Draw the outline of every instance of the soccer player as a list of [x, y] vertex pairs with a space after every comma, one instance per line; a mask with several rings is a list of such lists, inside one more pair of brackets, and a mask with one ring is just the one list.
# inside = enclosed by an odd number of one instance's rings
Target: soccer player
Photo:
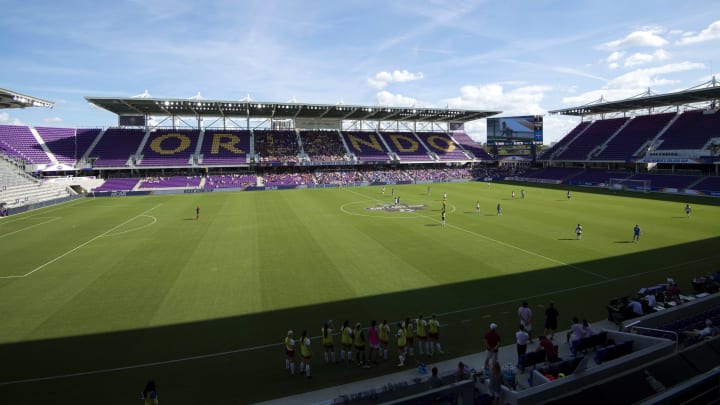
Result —
[[284, 340], [285, 352], [286, 353], [285, 368], [290, 370], [290, 374], [294, 376], [295, 366], [295, 342], [293, 338], [293, 331], [289, 330]]
[[521, 189], [521, 199], [524, 199], [525, 198], [525, 194], [524, 189]]
[[384, 194], [385, 196], [385, 192], [386, 188], [384, 185], [381, 190], [383, 196]]
[[427, 349], [428, 344], [427, 339], [428, 335], [427, 334], [427, 322], [423, 319], [423, 315], [419, 314], [415, 322], [418, 341], [418, 351], [421, 356], [424, 354], [423, 347], [424, 345]]
[[388, 360], [388, 351], [390, 331], [390, 327], [387, 323], [387, 320], [383, 320], [379, 328], [378, 334], [379, 334], [380, 343], [382, 350], [382, 355], [384, 360]]
[[358, 365], [363, 366], [365, 365], [365, 339], [360, 322], [357, 322], [354, 329], [353, 334], [354, 347], [356, 352], [356, 356]]
[[303, 330], [300, 342], [301, 346], [301, 355], [300, 372], [305, 373], [307, 378], [311, 378], [310, 371], [310, 361], [312, 357], [311, 341], [307, 335], [307, 331]]
[[687, 218], [690, 218], [692, 209], [691, 208], [689, 204], [686, 204], [684, 210], [686, 214]]
[[570, 200], [571, 198], [571, 191], [567, 191], [567, 199]]
[[199, 204], [196, 208], [196, 220], [198, 220], [200, 215], [200, 209]]
[[440, 323], [437, 319], [436, 315], [434, 313], [428, 323], [428, 333], [430, 340], [429, 351], [429, 355], [433, 356], [435, 349], [440, 354], [444, 354], [441, 348], [439, 341], [439, 331]]
[[446, 201], [447, 199], [447, 192], [444, 192], [443, 195], [443, 201]]
[[427, 195], [430, 195], [431, 191], [431, 187], [429, 185], [427, 188]]
[[398, 329], [396, 336], [397, 336], [397, 342], [399, 362], [398, 367], [403, 367], [404, 365], [406, 349], [406, 344], [407, 340], [406, 337], [406, 333], [403, 327], [402, 323], [397, 323]]
[[441, 226], [444, 227], [445, 227], [446, 223], [446, 211], [443, 209], [441, 213]]
[[324, 359], [326, 364], [329, 364], [329, 362], [335, 363], [336, 361], [335, 353], [334, 348], [334, 340], [332, 335], [333, 331], [333, 324], [331, 319], [328, 322], [324, 324], [321, 330], [321, 334], [323, 342], [324, 350]]
[[514, 189], [511, 193], [511, 199], [513, 199], [514, 201], [515, 197], [515, 192]]
[[577, 240], [581, 240], [582, 234], [582, 228], [581, 224], [578, 224], [575, 230], [576, 234], [576, 238]]
[[502, 214], [501, 204], [499, 202], [497, 205], [497, 216], [501, 216]]
[[414, 326], [411, 321], [411, 320], [408, 316], [403, 324], [403, 328], [406, 333], [406, 338], [407, 348], [406, 352], [408, 353], [410, 357], [414, 357], [414, 334], [415, 336]]
[[476, 203], [476, 205], [475, 210], [476, 208], [476, 213], [479, 214], [480, 212], [480, 204], [479, 199]]
[[352, 338], [353, 334], [352, 330], [349, 326], [349, 321], [345, 319], [341, 332], [341, 356], [340, 354], [341, 361], [349, 362], [352, 356], [351, 351], [353, 340]]
[[636, 224], [634, 228], [633, 240], [634, 242], [638, 242], [640, 237], [640, 228], [638, 224]]
[[369, 356], [368, 357], [368, 361], [372, 361], [376, 366], [379, 355], [380, 347], [379, 331], [375, 320], [372, 320], [370, 326], [368, 330], [368, 337], [370, 348]]

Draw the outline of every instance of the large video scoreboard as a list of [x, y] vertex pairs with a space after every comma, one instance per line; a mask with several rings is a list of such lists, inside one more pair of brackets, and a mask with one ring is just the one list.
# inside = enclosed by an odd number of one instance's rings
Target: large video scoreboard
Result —
[[487, 144], [500, 146], [507, 145], [542, 145], [543, 141], [543, 117], [540, 115], [532, 116], [500, 117], [487, 119]]

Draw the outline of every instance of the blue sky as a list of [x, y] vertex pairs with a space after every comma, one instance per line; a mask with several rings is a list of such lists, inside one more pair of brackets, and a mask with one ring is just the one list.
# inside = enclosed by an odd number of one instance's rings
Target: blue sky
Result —
[[[200, 92], [205, 99], [239, 100], [249, 95], [253, 100], [275, 102], [295, 100], [302, 103], [445, 107], [504, 111], [504, 115], [543, 114], [550, 110], [580, 105], [599, 99], [618, 100], [650, 90], [659, 94], [698, 86], [720, 71], [720, 4], [717, 0], [679, 1], [523, 1], [405, 0], [265, 1], [225, 0], [190, 1], [144, 0], [90, 1], [0, 0], [0, 87], [56, 102], [54, 109], [0, 110], [0, 124], [79, 127], [115, 125], [116, 116], [87, 104], [83, 96], [132, 97], [147, 90], [152, 97], [187, 98]], [[553, 116], [545, 118], [545, 144], [559, 139], [577, 123], [577, 119]], [[474, 137], [485, 140], [485, 120], [467, 126]]]

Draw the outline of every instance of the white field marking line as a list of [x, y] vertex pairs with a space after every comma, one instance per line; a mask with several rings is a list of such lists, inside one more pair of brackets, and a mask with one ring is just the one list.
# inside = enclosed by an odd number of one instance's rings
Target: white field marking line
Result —
[[[388, 216], [373, 215], [356, 213], [348, 211], [344, 207], [357, 204], [362, 204], [364, 201], [355, 201], [351, 202], [345, 203], [340, 206], [340, 211], [346, 214], [356, 216], [372, 218], [387, 219], [391, 220], [402, 219], [408, 219], [413, 217], [411, 216], [396, 216], [392, 217]], [[384, 203], [383, 200], [364, 195], [348, 188], [347, 191], [348, 191], [361, 196], [367, 201], [372, 201], [382, 203]], [[457, 207], [451, 204], [450, 206], [451, 208], [450, 213], [454, 213]]]
[[153, 219], [150, 223], [124, 231], [115, 233], [111, 233], [106, 235], [104, 235], [104, 237], [108, 237], [115, 236], [137, 231], [153, 225], [157, 222], [157, 218], [153, 216], [141, 214], [140, 215], [136, 217], [144, 217]]
[[84, 202], [89, 199], [80, 199], [77, 203], [65, 205], [61, 204], [61, 207], [56, 207], [52, 209], [44, 210], [41, 208], [37, 211], [42, 211], [31, 215], [21, 215], [23, 214], [14, 215], [10, 218], [17, 218], [9, 220], [5, 219], [0, 222], [0, 225], [7, 224], [43, 215], [47, 213], [56, 211], [62, 209], [75, 206], [80, 204]]
[[157, 204], [157, 205], [147, 210], [142, 213], [135, 216], [116, 226], [101, 234], [87, 241], [64, 253], [41, 265], [27, 273], [21, 276], [4, 276], [0, 277], [0, 279], [7, 278], [23, 278], [28, 276], [36, 272], [61, 259], [68, 255], [93, 242], [109, 234], [115, 230], [123, 226], [136, 218], [144, 215], [160, 206], [162, 204]]
[[[450, 227], [470, 234], [512, 249], [518, 250], [529, 255], [535, 256], [540, 258], [560, 265], [565, 266], [579, 270], [602, 279], [608, 279], [608, 277], [582, 268], [556, 259], [551, 258], [535, 252], [527, 250], [522, 248], [490, 237], [461, 227], [453, 224], [446, 224], [446, 227]], [[417, 217], [427, 218], [432, 221], [440, 223], [442, 221], [439, 221], [434, 218], [428, 216], [415, 213]]]
[[[481, 234], [452, 224], [448, 225], [446, 223], [446, 227], [450, 227], [470, 234], [512, 249], [518, 250], [529, 255], [535, 256], [553, 263], [558, 264], [579, 270], [602, 279], [608, 279], [608, 277], [602, 275], [559, 260], [548, 257], [519, 247]], [[437, 223], [442, 222], [426, 215], [421, 215], [416, 212], [415, 217], [425, 218]], [[350, 190], [349, 191], [359, 195], [363, 194]]]
[[19, 229], [15, 231], [4, 234], [0, 234], [0, 238], [6, 237], [14, 234], [28, 230], [41, 225], [56, 221], [57, 220], [62, 219], [62, 217], [51, 217], [48, 220], [32, 225]]
[[[65, 374], [19, 380], [1, 381], [0, 386], [4, 386], [68, 378], [91, 375], [103, 374], [120, 371], [165, 365], [224, 356], [282, 346], [283, 342], [274, 343], [207, 354], [133, 365]], [[656, 269], [630, 275], [605, 280], [592, 283], [548, 292], [531, 296], [526, 296], [499, 302], [461, 309], [438, 314], [437, 317], [451, 315], [518, 302], [525, 300], [544, 297], [560, 293], [567, 292], [609, 283], [642, 275], [665, 271], [677, 267], [684, 266], [720, 257], [720, 255], [706, 257], [662, 267]], [[323, 336], [314, 336], [309, 339], [316, 340], [321, 339]], [[489, 315], [482, 315], [483, 319], [491, 316]], [[389, 322], [390, 326], [398, 322]], [[332, 334], [339, 335], [339, 331]]]

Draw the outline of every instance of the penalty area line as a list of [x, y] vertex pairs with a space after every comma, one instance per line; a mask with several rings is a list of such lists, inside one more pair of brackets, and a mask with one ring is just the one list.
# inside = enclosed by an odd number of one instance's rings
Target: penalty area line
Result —
[[159, 207], [162, 204], [157, 204], [157, 205], [135, 216], [91, 239], [79, 245], [64, 253], [41, 265], [32, 270], [25, 274], [20, 276], [4, 276], [0, 277], [1, 278], [23, 278], [33, 274], [54, 263], [59, 260], [89, 244], [112, 233], [112, 232], [130, 222], [139, 217], [144, 216], [151, 211]]

